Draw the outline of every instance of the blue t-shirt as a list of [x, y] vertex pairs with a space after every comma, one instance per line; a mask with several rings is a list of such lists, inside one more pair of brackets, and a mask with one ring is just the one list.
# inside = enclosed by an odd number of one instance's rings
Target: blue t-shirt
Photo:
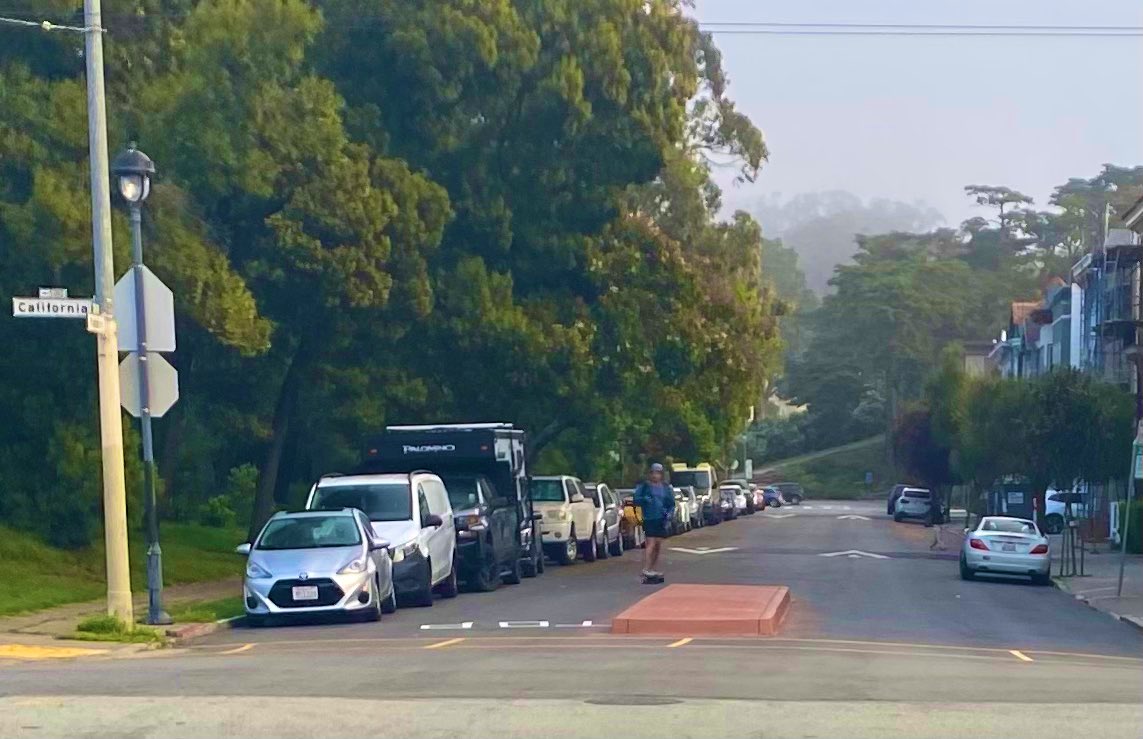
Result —
[[671, 486], [665, 483], [652, 483], [643, 480], [636, 489], [633, 497], [635, 502], [642, 508], [644, 521], [658, 521], [667, 519], [672, 515], [675, 505], [674, 491]]

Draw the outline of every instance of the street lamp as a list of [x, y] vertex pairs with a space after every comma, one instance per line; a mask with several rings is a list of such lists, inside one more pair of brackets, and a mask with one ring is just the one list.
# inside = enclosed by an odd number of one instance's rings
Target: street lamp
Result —
[[156, 172], [153, 161], [132, 143], [128, 149], [117, 156], [110, 167], [119, 191], [129, 208], [132, 242], [132, 268], [135, 292], [135, 325], [138, 339], [139, 395], [144, 481], [144, 502], [148, 551], [147, 556], [148, 612], [146, 623], [153, 625], [171, 624], [172, 620], [162, 607], [162, 565], [154, 477], [154, 457], [152, 428], [149, 360], [151, 353], [148, 349], [141, 220], [141, 206], [150, 193], [151, 180]]

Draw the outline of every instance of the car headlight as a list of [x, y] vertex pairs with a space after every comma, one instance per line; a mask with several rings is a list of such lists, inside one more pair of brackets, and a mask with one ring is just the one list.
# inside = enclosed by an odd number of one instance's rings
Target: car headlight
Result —
[[418, 550], [418, 544], [415, 542], [410, 542], [401, 546], [393, 547], [390, 551], [391, 560], [395, 563], [403, 561], [407, 557], [416, 554]]
[[253, 561], [248, 561], [246, 569], [246, 577], [253, 579], [264, 579], [271, 578], [272, 574], [267, 570]]
[[550, 520], [557, 520], [561, 521], [568, 520], [570, 515], [568, 511], [564, 510], [552, 510], [554, 511], [549, 511], [547, 515]]
[[366, 571], [367, 567], [367, 560], [364, 558], [356, 558], [347, 563], [347, 564], [337, 571], [337, 574], [358, 574]]

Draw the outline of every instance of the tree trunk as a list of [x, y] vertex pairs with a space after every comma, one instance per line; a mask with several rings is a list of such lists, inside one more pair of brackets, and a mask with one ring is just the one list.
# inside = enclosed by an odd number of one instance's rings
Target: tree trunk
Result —
[[565, 431], [571, 427], [571, 424], [563, 419], [557, 418], [553, 420], [533, 437], [529, 439], [527, 463], [529, 469], [538, 457], [543, 448], [553, 441]]
[[248, 537], [252, 541], [273, 513], [275, 506], [275, 495], [284, 447], [293, 414], [295, 410], [303, 372], [302, 348], [300, 346], [289, 358], [286, 373], [279, 391], [272, 424], [270, 444], [260, 468]]

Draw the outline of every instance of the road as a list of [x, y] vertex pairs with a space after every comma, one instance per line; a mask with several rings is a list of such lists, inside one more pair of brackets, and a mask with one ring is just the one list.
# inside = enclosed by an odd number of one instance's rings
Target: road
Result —
[[654, 588], [638, 584], [639, 552], [603, 562], [551, 568], [543, 577], [490, 594], [468, 594], [421, 609], [403, 609], [378, 624], [325, 623], [220, 632], [184, 647], [118, 659], [91, 658], [66, 662], [0, 663], [0, 736], [106, 735], [173, 736], [593, 736], [613, 733], [616, 720], [628, 736], [1065, 736], [1080, 728], [1100, 736], [1139, 736], [1143, 720], [1143, 633], [1085, 607], [1058, 590], [1014, 581], [960, 581], [954, 551], [930, 551], [931, 528], [889, 521], [880, 502], [807, 502], [670, 539], [666, 553], [667, 581], [789, 585], [794, 601], [778, 637], [746, 639], [612, 637], [606, 629], [612, 616]]

